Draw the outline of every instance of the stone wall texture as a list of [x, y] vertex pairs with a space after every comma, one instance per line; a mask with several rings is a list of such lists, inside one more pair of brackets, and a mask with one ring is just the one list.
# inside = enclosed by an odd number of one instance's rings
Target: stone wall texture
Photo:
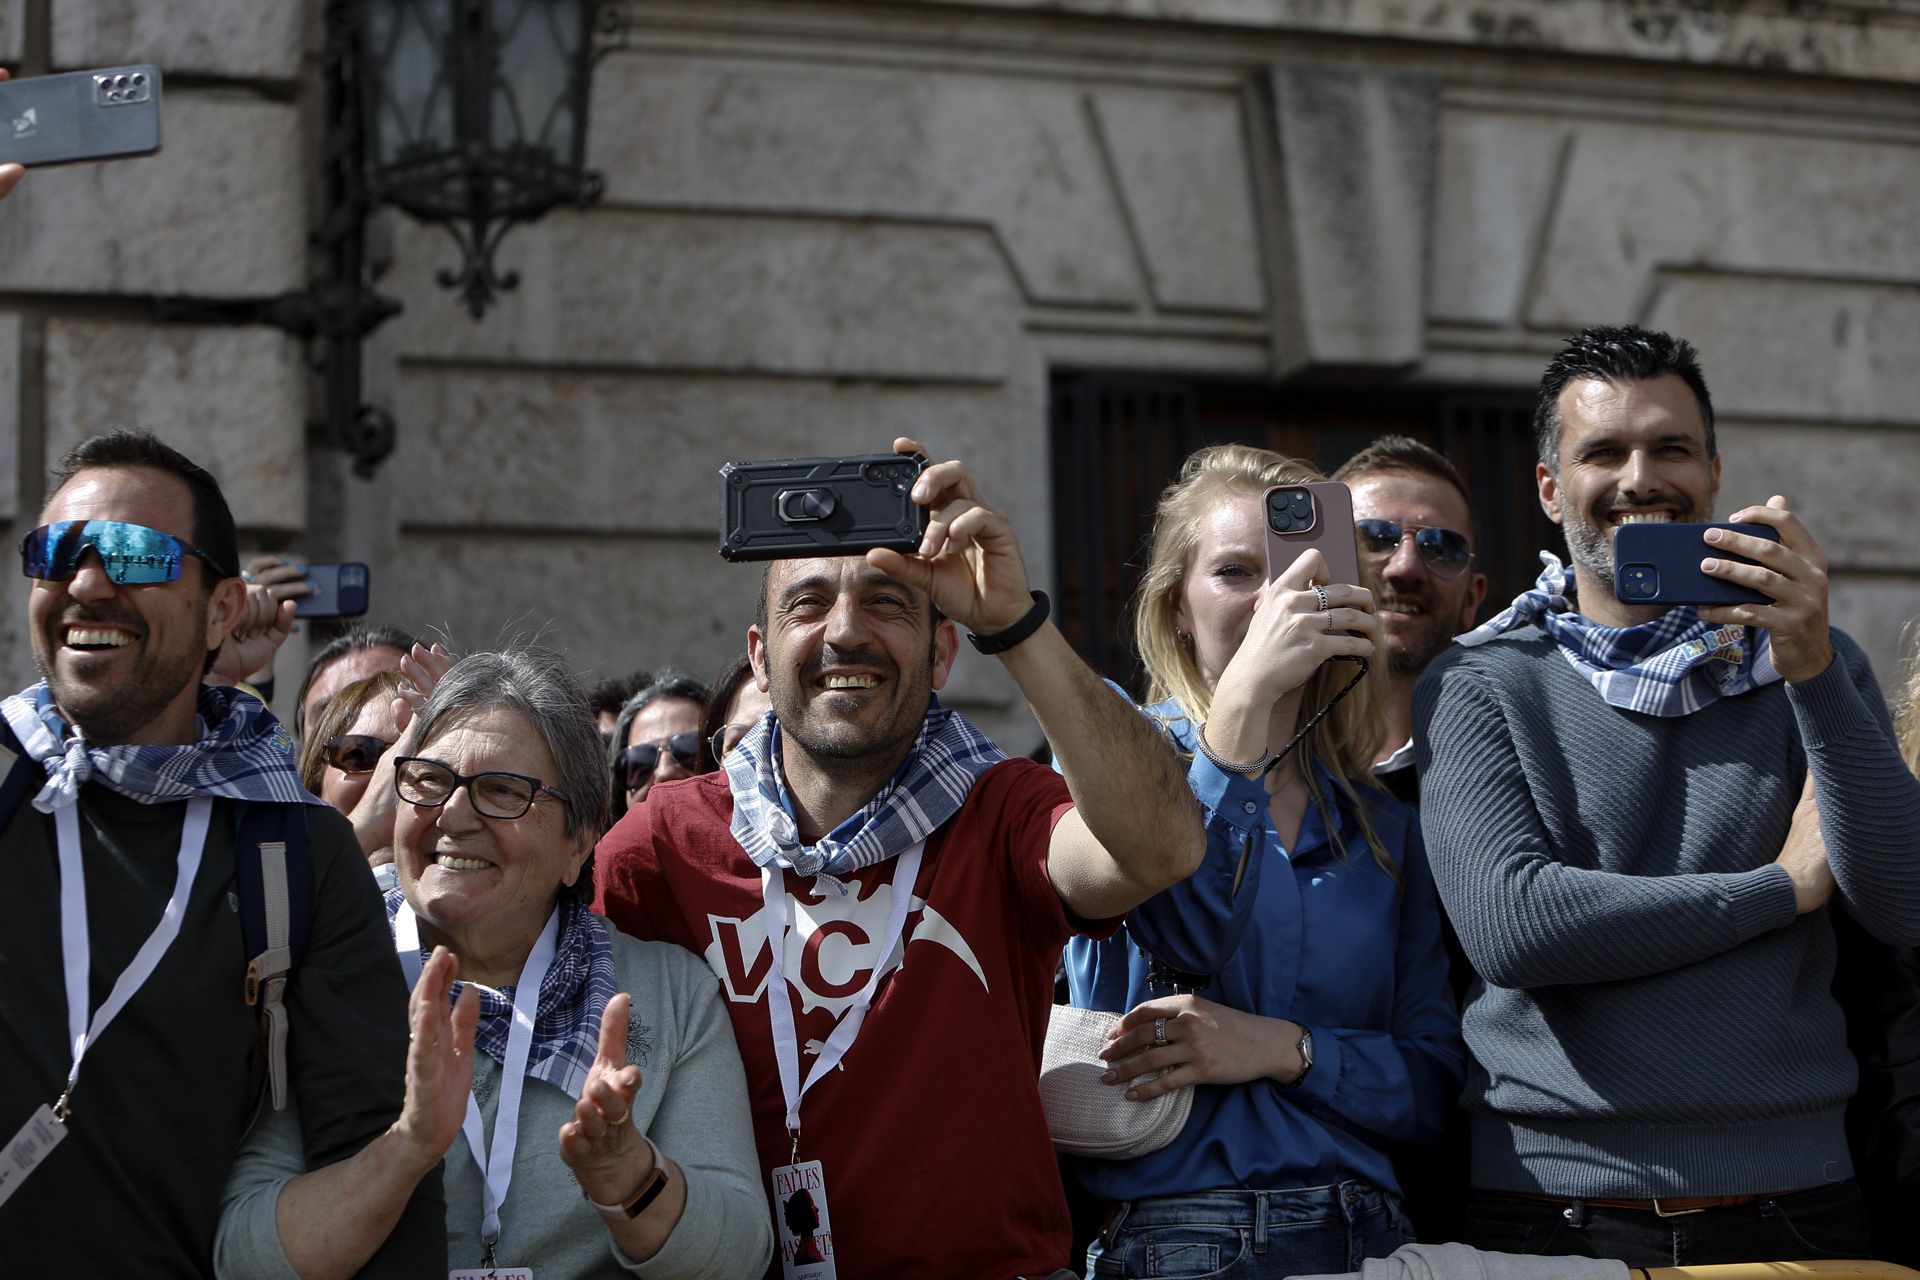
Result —
[[[248, 297], [301, 287], [315, 219], [318, 3], [157, 5], [131, 0], [0, 0], [0, 58], [42, 69], [150, 59], [176, 78], [156, 158], [32, 175], [0, 211], [0, 519], [30, 520], [45, 460], [93, 426], [140, 420], [209, 455], [255, 544], [373, 562], [377, 617], [477, 644], [536, 634], [595, 676], [670, 664], [710, 673], [743, 644], [759, 574], [716, 557], [716, 469], [727, 459], [881, 450], [898, 434], [972, 463], [987, 496], [1014, 516], [1037, 585], [1055, 584], [1049, 380], [1088, 370], [1266, 384], [1275, 401], [1334, 375], [1378, 386], [1525, 394], [1563, 333], [1584, 323], [1636, 321], [1674, 329], [1701, 348], [1721, 412], [1725, 510], [1784, 491], [1815, 528], [1834, 564], [1834, 614], [1891, 673], [1904, 620], [1920, 613], [1920, 553], [1907, 529], [1907, 479], [1920, 473], [1920, 107], [1920, 13], [1888, 5], [1651, 6], [1628, 0], [1440, 0], [1414, 7], [1392, 0], [908, 0], [892, 5], [633, 0], [625, 43], [596, 69], [588, 159], [607, 179], [602, 203], [512, 230], [498, 255], [521, 279], [477, 324], [434, 278], [458, 253], [443, 231], [383, 217], [378, 285], [406, 309], [367, 344], [368, 394], [400, 423], [399, 449], [369, 485], [319, 444], [320, 400], [298, 344], [269, 329], [152, 325], [150, 296]], [[1035, 733], [999, 666], [965, 652], [950, 697], [1023, 751]], [[25, 649], [8, 629], [10, 677], [26, 678]]]

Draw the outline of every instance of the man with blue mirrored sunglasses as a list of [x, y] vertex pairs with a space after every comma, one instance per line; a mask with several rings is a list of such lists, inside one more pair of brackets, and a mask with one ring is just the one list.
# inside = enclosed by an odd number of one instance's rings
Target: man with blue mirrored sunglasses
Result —
[[[297, 1102], [310, 1166], [329, 1165], [387, 1137], [403, 1098], [407, 1005], [375, 889], [351, 827], [300, 786], [286, 733], [256, 698], [202, 680], [249, 609], [231, 513], [214, 477], [150, 435], [127, 431], [82, 442], [64, 459], [37, 528], [22, 542], [32, 649], [44, 680], [0, 701], [0, 971], [9, 974], [0, 1017], [0, 1140], [7, 1144], [0, 1230], [15, 1266], [44, 1275], [208, 1274], [232, 1156], [263, 1098]], [[436, 1181], [393, 1208], [399, 1224], [363, 1274], [418, 1276], [445, 1269], [444, 1217]], [[272, 911], [267, 866], [283, 864], [290, 891], [278, 898], [306, 940], [292, 964], [298, 941], [250, 945], [246, 923]], [[263, 1050], [263, 1027], [282, 1029], [280, 1048]]]
[[27, 576], [46, 581], [66, 581], [73, 576], [86, 549], [95, 549], [110, 580], [118, 585], [148, 585], [178, 580], [188, 556], [201, 560], [219, 577], [230, 577], [208, 553], [155, 528], [119, 520], [63, 520], [44, 525], [30, 532], [21, 544], [23, 568]]

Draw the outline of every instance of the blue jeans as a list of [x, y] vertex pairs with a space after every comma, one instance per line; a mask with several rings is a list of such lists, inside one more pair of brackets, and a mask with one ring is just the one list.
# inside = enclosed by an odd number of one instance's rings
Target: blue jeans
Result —
[[1383, 1257], [1413, 1238], [1395, 1198], [1358, 1181], [1287, 1191], [1218, 1191], [1124, 1201], [1088, 1252], [1088, 1275], [1103, 1280], [1140, 1280], [1169, 1277], [1277, 1280], [1295, 1275], [1341, 1273], [1357, 1270], [1365, 1257]]
[[1847, 1181], [1736, 1206], [1666, 1217], [1646, 1211], [1513, 1198], [1485, 1192], [1474, 1192], [1468, 1213], [1468, 1242], [1477, 1248], [1498, 1252], [1617, 1259], [1634, 1268], [1872, 1257], [1860, 1187]]

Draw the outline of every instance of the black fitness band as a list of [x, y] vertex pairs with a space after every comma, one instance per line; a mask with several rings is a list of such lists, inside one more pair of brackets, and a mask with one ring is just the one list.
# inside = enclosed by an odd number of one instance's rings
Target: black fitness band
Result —
[[1034, 603], [1023, 617], [1006, 629], [986, 636], [969, 632], [966, 638], [979, 653], [986, 655], [997, 655], [1017, 646], [1035, 633], [1050, 615], [1049, 599], [1045, 593], [1036, 589], [1030, 593]]

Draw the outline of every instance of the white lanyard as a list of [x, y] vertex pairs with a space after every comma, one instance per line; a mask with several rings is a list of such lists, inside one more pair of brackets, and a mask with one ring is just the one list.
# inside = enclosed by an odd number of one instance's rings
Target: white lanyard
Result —
[[[462, 1132], [483, 1175], [483, 1210], [482, 1237], [488, 1249], [489, 1266], [501, 1226], [500, 1211], [510, 1185], [517, 1139], [519, 1106], [532, 1042], [539, 991], [556, 951], [560, 911], [557, 904], [525, 963], [516, 984], [512, 1022], [502, 1074], [492, 1148], [488, 1148], [478, 1104], [470, 1090]], [[394, 920], [395, 946], [411, 986], [417, 985], [422, 967], [416, 917], [410, 905], [402, 901]]]
[[174, 888], [160, 919], [89, 1022], [87, 1014], [90, 997], [90, 939], [77, 804], [66, 804], [55, 810], [60, 882], [61, 933], [68, 1023], [72, 1057], [65, 1088], [54, 1110], [62, 1120], [69, 1112], [68, 1100], [87, 1050], [148, 979], [179, 934], [209, 828], [212, 798], [196, 797], [186, 803]]
[[891, 884], [892, 895], [886, 932], [881, 938], [869, 979], [827, 1039], [803, 1085], [800, 1081], [797, 1035], [784, 972], [784, 948], [788, 919], [784, 872], [776, 865], [761, 867], [765, 924], [772, 953], [768, 987], [770, 1019], [776, 1059], [786, 1108], [786, 1122], [797, 1155], [800, 1104], [806, 1090], [837, 1066], [857, 1036], [896, 940], [901, 937], [924, 849], [924, 839], [898, 856]]

